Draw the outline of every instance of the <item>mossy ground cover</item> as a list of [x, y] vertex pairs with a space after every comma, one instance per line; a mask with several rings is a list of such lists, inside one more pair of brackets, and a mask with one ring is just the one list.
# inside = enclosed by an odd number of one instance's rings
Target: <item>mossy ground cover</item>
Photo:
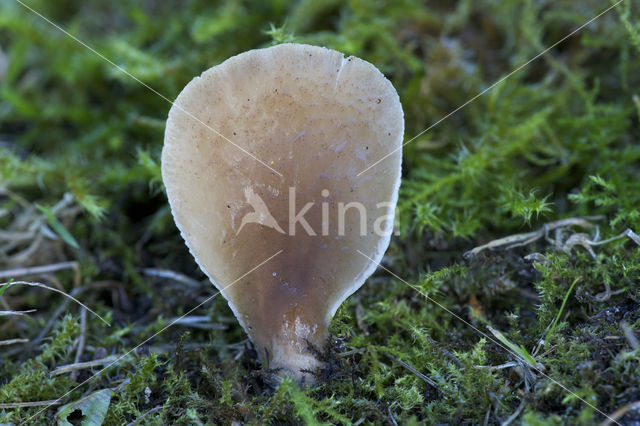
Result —
[[[286, 41], [323, 45], [373, 62], [395, 84], [404, 105], [407, 141], [485, 89], [491, 89], [405, 146], [398, 229], [379, 271], [339, 309], [332, 322], [330, 347], [320, 349], [329, 369], [319, 372], [319, 386], [308, 390], [261, 369], [255, 353], [222, 297], [214, 298], [178, 324], [156, 335], [158, 331], [214, 294], [185, 247], [170, 216], [159, 173], [159, 158], [169, 103], [13, 0], [0, 3], [0, 208], [0, 282], [16, 280], [0, 294], [0, 405], [0, 423], [52, 424], [62, 405], [76, 402], [59, 417], [77, 425], [89, 410], [106, 424], [151, 424], [308, 423], [377, 424], [460, 423], [593, 424], [606, 420], [602, 412], [625, 424], [640, 424], [640, 246], [637, 240], [640, 224], [640, 1], [626, 0], [512, 76], [514, 70], [607, 8], [613, 2], [508, 0], [456, 1], [243, 1], [95, 2], [30, 0], [26, 3], [171, 100], [193, 76], [241, 51]], [[505, 244], [464, 257], [469, 250], [496, 239], [540, 230], [539, 235], [515, 247]], [[117, 357], [137, 348], [95, 377], [104, 364], [54, 372], [62, 366]], [[80, 299], [112, 326], [60, 294], [18, 282], [41, 282]], [[54, 400], [65, 395], [57, 405], [15, 406], [20, 403]], [[546, 232], [555, 221], [590, 216]]]

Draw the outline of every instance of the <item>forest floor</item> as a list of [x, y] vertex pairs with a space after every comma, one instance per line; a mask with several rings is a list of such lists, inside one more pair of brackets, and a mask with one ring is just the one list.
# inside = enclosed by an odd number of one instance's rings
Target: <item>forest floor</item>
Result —
[[[325, 1], [121, 1], [108, 2], [4, 0], [0, 3], [0, 424], [377, 424], [640, 424], [640, 53], [640, 0], [591, 0]], [[160, 175], [160, 155], [169, 103], [109, 63], [107, 58], [171, 100], [192, 77], [242, 51], [288, 41], [324, 46], [365, 59], [378, 67], [396, 87], [403, 104], [406, 126], [405, 149], [398, 210], [399, 230], [375, 275], [340, 307], [331, 324], [332, 342], [321, 352], [328, 368], [318, 373], [318, 386], [306, 388], [262, 370], [255, 351], [222, 296], [214, 298], [168, 329], [166, 325], [208, 299], [215, 291], [190, 255], [172, 219]], [[100, 53], [102, 58], [37, 15], [36, 11]]]

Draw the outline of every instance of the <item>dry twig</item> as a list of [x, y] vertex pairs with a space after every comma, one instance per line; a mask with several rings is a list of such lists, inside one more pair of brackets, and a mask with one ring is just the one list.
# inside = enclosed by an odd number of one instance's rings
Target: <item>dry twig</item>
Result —
[[[76, 354], [74, 361], [76, 364], [79, 363], [85, 348], [86, 340], [87, 323], [87, 319], [86, 310], [81, 310], [81, 333], [78, 342], [78, 346]], [[76, 381], [78, 374], [78, 370], [74, 370], [70, 376], [71, 380]]]
[[42, 288], [59, 293], [72, 300], [90, 312], [97, 317], [106, 324], [109, 326], [111, 325], [102, 317], [71, 295], [64, 292], [55, 288], [48, 286], [44, 284], [35, 282], [19, 281], [15, 281], [11, 282], [5, 283], [0, 284], [0, 286], [7, 285], [10, 287], [16, 285], [24, 285]]
[[[595, 260], [596, 254], [591, 247], [605, 244], [625, 237], [629, 238], [640, 246], [640, 237], [630, 229], [626, 230], [621, 234], [605, 240], [599, 240], [599, 227], [590, 222], [603, 219], [603, 216], [592, 216], [594, 217], [573, 218], [565, 219], [548, 223], [536, 231], [525, 233], [517, 234], [497, 239], [466, 252], [463, 256], [468, 259], [472, 258], [484, 250], [492, 250], [500, 248], [510, 249], [530, 244], [544, 238], [556, 248], [566, 252], [570, 251], [577, 245], [584, 247], [591, 255]], [[590, 235], [583, 233], [573, 233], [567, 239], [563, 241], [562, 236], [562, 231], [572, 226], [577, 226], [590, 229], [595, 228], [596, 232], [592, 240]], [[548, 233], [555, 230], [556, 238], [551, 238]]]
[[8, 279], [31, 275], [38, 275], [68, 269], [73, 269], [79, 274], [79, 263], [76, 261], [70, 261], [68, 262], [64, 262], [41, 266], [33, 267], [9, 269], [10, 270], [0, 271], [0, 279]]
[[92, 368], [110, 364], [116, 361], [121, 360], [122, 356], [118, 355], [113, 355], [108, 357], [96, 360], [85, 362], [81, 362], [60, 366], [55, 369], [48, 375], [52, 377], [68, 373], [76, 372], [80, 370]]
[[24, 343], [29, 342], [29, 339], [21, 339], [20, 338], [16, 339], [2, 340], [0, 342], [0, 346], [6, 346], [14, 344]]
[[45, 406], [57, 405], [61, 404], [61, 399], [55, 400], [35, 401], [31, 402], [9, 403], [0, 404], [0, 409], [24, 408], [32, 407]]

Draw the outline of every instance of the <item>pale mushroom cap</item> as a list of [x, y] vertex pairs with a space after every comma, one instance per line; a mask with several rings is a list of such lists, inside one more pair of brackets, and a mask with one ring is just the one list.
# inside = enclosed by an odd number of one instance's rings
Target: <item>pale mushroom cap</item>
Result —
[[[283, 44], [269, 48], [249, 51], [236, 56], [194, 78], [179, 95], [169, 113], [162, 156], [162, 173], [174, 219], [197, 263], [221, 292], [269, 366], [291, 370], [300, 378], [299, 369], [313, 369], [318, 363], [306, 342], [321, 348], [326, 340], [329, 320], [341, 303], [364, 283], [377, 266], [356, 250], [378, 262], [389, 244], [390, 232], [380, 235], [374, 229], [375, 224], [391, 229], [401, 174], [401, 148], [404, 123], [399, 97], [389, 81], [371, 63], [324, 48], [297, 44]], [[360, 203], [366, 211], [366, 234], [360, 235], [360, 215], [355, 207], [346, 211], [343, 236], [340, 231], [338, 203]], [[289, 222], [309, 202], [315, 203], [303, 216], [317, 235], [309, 235], [299, 222], [295, 227], [295, 235], [290, 235]], [[394, 150], [393, 154], [362, 175], [357, 174]], [[327, 235], [323, 235], [323, 202], [328, 213]], [[290, 187], [295, 195], [295, 211], [290, 215]], [[277, 174], [238, 147], [247, 151], [282, 174]], [[252, 272], [246, 273], [281, 250], [280, 254]], [[230, 140], [232, 144], [207, 127], [209, 126]], [[265, 213], [265, 205], [276, 224]]]

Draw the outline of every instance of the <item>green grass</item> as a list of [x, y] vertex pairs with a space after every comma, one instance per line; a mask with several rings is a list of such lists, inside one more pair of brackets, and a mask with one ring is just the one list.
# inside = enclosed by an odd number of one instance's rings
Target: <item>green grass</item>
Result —
[[[109, 328], [94, 315], [82, 316], [78, 306], [41, 288], [24, 286], [0, 287], [0, 311], [38, 310], [27, 315], [0, 316], [0, 340], [29, 339], [27, 343], [0, 346], [0, 404], [51, 400], [65, 395], [55, 407], [0, 408], [0, 423], [51, 424], [59, 416], [77, 424], [81, 412], [108, 402], [105, 424], [123, 424], [144, 416], [138, 424], [295, 423], [499, 424], [517, 413], [516, 424], [591, 424], [640, 399], [640, 351], [623, 331], [623, 322], [638, 336], [640, 325], [640, 246], [627, 237], [585, 249], [586, 240], [595, 240], [596, 228], [569, 227], [522, 247], [485, 251], [467, 261], [462, 253], [491, 240], [539, 229], [544, 223], [571, 217], [596, 216], [600, 241], [640, 227], [640, 1], [628, 0], [411, 142], [404, 150], [403, 179], [399, 203], [400, 235], [394, 239], [383, 263], [409, 285], [381, 270], [339, 309], [331, 324], [332, 343], [325, 351], [328, 367], [316, 388], [306, 389], [261, 370], [256, 355], [222, 297], [196, 311], [216, 326], [211, 331], [174, 325], [82, 385], [101, 367], [52, 376], [55, 367], [126, 353], [214, 293], [187, 251], [170, 216], [160, 177], [159, 160], [169, 103], [12, 0], [2, 0], [0, 10], [0, 271], [74, 261], [74, 265], [26, 278], [71, 292], [113, 325]], [[593, 0], [541, 2], [532, 0], [430, 1], [241, 1], [97, 2], [28, 0], [28, 4], [171, 100], [193, 76], [241, 51], [289, 41], [322, 45], [365, 59], [381, 69], [398, 90], [405, 111], [407, 141], [614, 3]], [[149, 274], [149, 267], [192, 278], [186, 283]], [[638, 410], [627, 412], [620, 422], [640, 422]]]

